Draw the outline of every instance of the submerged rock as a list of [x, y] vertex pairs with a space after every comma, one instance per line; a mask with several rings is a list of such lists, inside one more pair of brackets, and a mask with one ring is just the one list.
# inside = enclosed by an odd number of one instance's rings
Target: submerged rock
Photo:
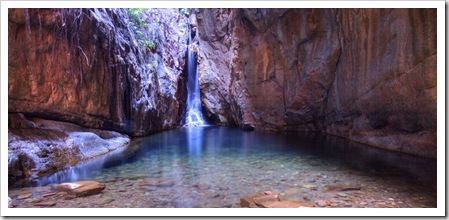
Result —
[[200, 190], [206, 190], [210, 189], [210, 186], [205, 184], [195, 184], [194, 187], [198, 188]]
[[103, 199], [97, 204], [102, 205], [104, 205], [112, 202], [116, 200], [113, 198], [108, 197]]
[[253, 126], [250, 124], [243, 124], [242, 126], [242, 130], [247, 131], [253, 131], [254, 130], [254, 126]]
[[327, 200], [319, 200], [315, 201], [315, 204], [320, 207], [323, 207], [330, 206], [330, 202]]
[[270, 191], [266, 192], [264, 192], [253, 194], [247, 195], [243, 197], [240, 199], [240, 203], [241, 207], [256, 208], [289, 208], [310, 207], [315, 207], [315, 205], [311, 203], [305, 202], [290, 201], [285, 199], [278, 194], [273, 193]]
[[105, 189], [105, 185], [101, 183], [94, 181], [77, 181], [79, 182], [68, 183], [56, 184], [52, 186], [53, 190], [62, 192], [66, 192], [70, 195], [74, 195], [78, 197], [85, 196], [93, 195], [99, 193]]
[[174, 180], [161, 178], [144, 178], [146, 179], [142, 179], [142, 180], [139, 184], [142, 186], [146, 186], [163, 187], [171, 187], [175, 185], [175, 184]]
[[325, 187], [324, 187], [323, 191], [325, 192], [330, 191], [345, 191], [356, 190], [360, 190], [361, 188], [361, 186], [357, 185], [329, 185]]
[[18, 196], [16, 199], [23, 200], [21, 199], [26, 199], [32, 196], [32, 194], [30, 193], [26, 194], [23, 194]]

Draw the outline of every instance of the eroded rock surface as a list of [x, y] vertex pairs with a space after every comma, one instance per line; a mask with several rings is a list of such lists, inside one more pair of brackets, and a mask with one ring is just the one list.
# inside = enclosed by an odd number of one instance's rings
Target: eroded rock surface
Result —
[[183, 74], [187, 39], [187, 18], [175, 9], [153, 9], [143, 12], [140, 19], [141, 25], [130, 26], [130, 19], [125, 9], [8, 9], [8, 111], [22, 113], [54, 120], [71, 122], [86, 127], [113, 130], [132, 135], [143, 135], [179, 126], [184, 105], [185, 81]]
[[87, 129], [71, 123], [46, 120], [35, 118], [29, 120], [20, 114], [10, 114], [9, 118], [8, 141], [8, 180], [10, 187], [19, 186], [35, 178], [51, 174], [67, 167], [78, 163], [107, 153], [129, 145], [130, 139], [128, 136], [112, 131], [93, 129]]
[[256, 130], [320, 131], [383, 148], [429, 157], [436, 157], [436, 9], [196, 9], [196, 15], [198, 28], [199, 54], [199, 77], [205, 114], [211, 121], [217, 124], [241, 126], [254, 126]]
[[[137, 15], [137, 22], [128, 14], [127, 9], [8, 9], [8, 108], [9, 116], [8, 143], [9, 182], [22, 181], [53, 173], [69, 165], [110, 152], [129, 143], [128, 135], [135, 136], [144, 135], [179, 126], [185, 111], [185, 79], [184, 75], [188, 20], [186, 16], [175, 9], [149, 9]], [[35, 118], [29, 122], [26, 118]], [[43, 118], [52, 120], [41, 120], [36, 118]]]

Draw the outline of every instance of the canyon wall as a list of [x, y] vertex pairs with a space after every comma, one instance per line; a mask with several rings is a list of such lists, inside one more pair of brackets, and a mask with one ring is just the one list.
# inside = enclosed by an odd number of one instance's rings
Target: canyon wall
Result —
[[102, 155], [128, 144], [130, 139], [127, 135], [134, 136], [145, 135], [179, 126], [185, 114], [186, 79], [184, 71], [187, 47], [188, 21], [187, 17], [177, 9], [152, 9], [131, 13], [125, 9], [9, 9], [8, 14], [8, 125], [8, 173], [10, 186], [19, 186], [41, 176], [47, 175], [84, 160]]
[[197, 9], [195, 13], [197, 17], [199, 49], [199, 76], [204, 112], [208, 120], [216, 124], [239, 126], [250, 129], [292, 131], [320, 131], [386, 149], [429, 157], [436, 157], [436, 51], [436, 9]]
[[132, 135], [144, 135], [178, 126], [184, 115], [180, 113], [185, 109], [185, 77], [183, 73], [185, 66], [185, 57], [187, 46], [187, 18], [175, 9], [152, 9], [144, 12], [140, 21], [142, 27], [129, 25], [130, 20], [126, 9], [9, 9], [8, 21], [8, 111], [22, 113], [27, 116], [70, 122], [86, 127], [113, 130]]

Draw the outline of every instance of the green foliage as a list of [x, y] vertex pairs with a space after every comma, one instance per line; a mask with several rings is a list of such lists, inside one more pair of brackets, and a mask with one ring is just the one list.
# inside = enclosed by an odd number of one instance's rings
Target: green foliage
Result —
[[153, 41], [151, 39], [148, 39], [144, 40], [138, 40], [138, 41], [141, 46], [141, 47], [151, 49], [149, 50], [153, 50], [155, 49], [155, 45]]
[[147, 48], [151, 50], [155, 49], [155, 43], [150, 39], [146, 39], [146, 37], [142, 32], [141, 30], [148, 27], [148, 23], [145, 23], [147, 22], [143, 20], [143, 12], [148, 9], [143, 8], [129, 8], [128, 11], [128, 15], [130, 19], [129, 25], [130, 27], [133, 31], [137, 41], [142, 48]]
[[129, 8], [128, 11], [128, 15], [131, 21], [130, 21], [135, 28], [136, 26], [136, 29], [141, 28], [147, 27], [148, 25], [147, 23], [142, 20], [142, 18], [143, 12], [147, 9], [143, 8]]

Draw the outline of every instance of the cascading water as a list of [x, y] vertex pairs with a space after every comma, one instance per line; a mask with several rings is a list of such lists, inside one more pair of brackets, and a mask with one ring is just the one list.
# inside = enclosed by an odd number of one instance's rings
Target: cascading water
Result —
[[188, 47], [187, 54], [187, 73], [188, 77], [187, 82], [187, 113], [185, 127], [198, 126], [202, 126], [207, 125], [205, 121], [202, 114], [202, 110], [199, 87], [197, 67], [197, 60], [195, 56], [194, 48], [195, 46], [192, 41], [191, 33], [189, 33]]

